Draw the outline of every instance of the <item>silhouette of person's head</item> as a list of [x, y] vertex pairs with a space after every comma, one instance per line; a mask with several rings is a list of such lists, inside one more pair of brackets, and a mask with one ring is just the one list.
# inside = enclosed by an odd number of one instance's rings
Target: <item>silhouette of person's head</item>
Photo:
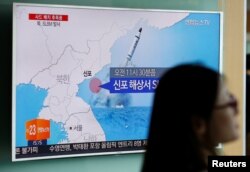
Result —
[[[143, 171], [153, 171], [153, 169], [160, 168], [172, 167], [176, 169], [183, 169], [187, 171], [198, 171], [207, 168], [206, 159], [208, 155], [216, 155], [214, 149], [218, 144], [234, 140], [238, 138], [238, 126], [235, 119], [237, 112], [237, 101], [227, 89], [224, 83], [224, 80], [219, 73], [211, 69], [198, 64], [187, 64], [177, 66], [168, 70], [161, 78], [155, 94], [148, 140], [148, 145], [144, 161]], [[165, 155], [170, 161], [163, 160], [159, 158], [159, 153]]]

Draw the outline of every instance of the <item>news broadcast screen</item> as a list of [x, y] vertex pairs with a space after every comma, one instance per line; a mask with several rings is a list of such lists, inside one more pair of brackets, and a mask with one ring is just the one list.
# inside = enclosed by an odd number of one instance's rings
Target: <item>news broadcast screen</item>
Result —
[[[12, 160], [16, 161], [65, 157], [144, 152], [147, 144], [147, 138], [154, 92], [161, 76], [166, 70], [180, 63], [197, 62], [201, 63], [216, 70], [221, 70], [222, 14], [217, 12], [135, 9], [53, 5], [37, 4], [14, 3], [13, 8], [13, 88], [12, 125], [13, 129], [12, 138]], [[165, 121], [167, 126], [169, 121]]]

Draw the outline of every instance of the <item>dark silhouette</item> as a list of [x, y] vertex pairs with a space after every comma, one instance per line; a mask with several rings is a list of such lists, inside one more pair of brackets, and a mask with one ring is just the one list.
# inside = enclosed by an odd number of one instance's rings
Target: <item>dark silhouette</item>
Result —
[[173, 68], [167, 71], [160, 80], [155, 94], [151, 122], [148, 141], [148, 145], [142, 169], [143, 172], [152, 172], [158, 169], [174, 169], [174, 171], [191, 171], [193, 172], [207, 170], [207, 157], [210, 155], [216, 155], [215, 147], [220, 143], [224, 143], [238, 138], [238, 126], [235, 119], [237, 112], [237, 103], [235, 98], [229, 93], [224, 84], [224, 80], [219, 73], [206, 67], [196, 64], [185, 64]]
[[250, 155], [250, 54], [247, 54], [246, 59], [246, 155]]

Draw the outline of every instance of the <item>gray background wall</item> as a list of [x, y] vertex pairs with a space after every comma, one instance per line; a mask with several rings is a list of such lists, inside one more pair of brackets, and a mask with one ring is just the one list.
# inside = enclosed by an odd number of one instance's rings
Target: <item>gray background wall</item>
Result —
[[1, 0], [0, 5], [0, 81], [0, 172], [68, 172], [114, 172], [139, 172], [144, 154], [109, 155], [88, 157], [66, 158], [46, 160], [41, 160], [21, 162], [11, 162], [11, 103], [12, 73], [12, 2], [38, 3], [56, 4], [67, 5], [99, 6], [102, 7], [115, 7], [138, 8], [161, 9], [195, 10], [203, 10], [207, 11], [214, 10], [218, 10], [218, 0], [80, 0], [82, 1], [74, 0], [19, 0], [15, 1], [11, 0]]

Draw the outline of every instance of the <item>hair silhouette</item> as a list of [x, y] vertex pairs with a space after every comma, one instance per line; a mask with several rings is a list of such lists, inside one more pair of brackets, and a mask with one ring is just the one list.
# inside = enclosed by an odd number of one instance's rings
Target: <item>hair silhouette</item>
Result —
[[[214, 150], [204, 143], [199, 142], [194, 133], [192, 123], [192, 117], [197, 116], [209, 122], [217, 96], [220, 73], [199, 64], [183, 64], [170, 69], [162, 76], [157, 87], [154, 99], [151, 121], [149, 133], [147, 150], [146, 152], [142, 172], [154, 171], [157, 169], [163, 169], [174, 168], [175, 171], [182, 170], [195, 172], [204, 169], [206, 165], [202, 156], [201, 147], [208, 146], [208, 149], [214, 154], [215, 154]], [[161, 159], [158, 157], [167, 157], [168, 158]]]

